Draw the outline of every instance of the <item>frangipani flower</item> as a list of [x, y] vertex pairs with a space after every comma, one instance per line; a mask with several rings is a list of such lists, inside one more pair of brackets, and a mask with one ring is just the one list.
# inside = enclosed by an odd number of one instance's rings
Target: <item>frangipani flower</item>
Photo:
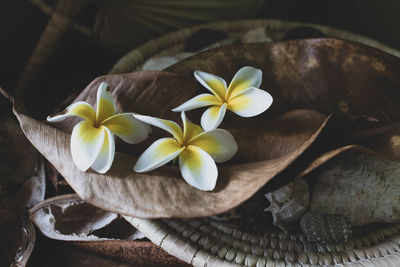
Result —
[[126, 113], [116, 114], [116, 107], [111, 94], [107, 89], [107, 83], [102, 82], [98, 88], [97, 95], [97, 111], [91, 105], [83, 101], [76, 102], [69, 106], [62, 112], [46, 119], [50, 122], [54, 122], [59, 121], [71, 116], [76, 116], [80, 117], [84, 120], [75, 125], [72, 132], [70, 145], [72, 157], [75, 164], [81, 171], [85, 171], [90, 168], [99, 173], [105, 173], [110, 169], [114, 158], [115, 150], [115, 142], [113, 133], [126, 142], [133, 144], [140, 142], [147, 138], [150, 131], [150, 127], [135, 118], [133, 113]]
[[271, 106], [273, 100], [271, 95], [265, 91], [258, 88], [261, 84], [262, 80], [262, 74], [261, 70], [249, 66], [245, 66], [236, 73], [228, 88], [225, 80], [218, 76], [200, 71], [195, 71], [194, 76], [203, 86], [209, 90], [213, 94], [202, 94], [193, 98], [173, 109], [176, 112], [187, 111], [198, 108], [208, 106], [212, 106], [205, 111], [201, 118], [201, 126], [206, 130], [211, 130], [217, 128], [220, 124], [225, 116], [226, 110], [230, 110], [240, 116], [245, 117], [252, 117], [260, 114], [266, 110]]
[[172, 134], [174, 138], [162, 138], [153, 143], [139, 158], [134, 167], [135, 172], [145, 172], [153, 170], [161, 166], [178, 157], [179, 157], [179, 165], [181, 173], [185, 181], [197, 189], [208, 191], [213, 190], [216, 184], [218, 173], [217, 167], [215, 162], [223, 162], [232, 158], [238, 149], [236, 141], [228, 131], [221, 129], [217, 129], [210, 131], [205, 131], [199, 126], [189, 121], [183, 111], [181, 115], [183, 123], [183, 130], [179, 125], [172, 121], [141, 115], [135, 115], [135, 117], [147, 123], [165, 130]]

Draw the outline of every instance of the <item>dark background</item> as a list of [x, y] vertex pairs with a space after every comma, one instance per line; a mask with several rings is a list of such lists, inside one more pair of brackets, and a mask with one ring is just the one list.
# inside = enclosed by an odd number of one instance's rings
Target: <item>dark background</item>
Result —
[[[383, 1], [367, 0], [355, 0], [351, 1], [339, 0], [268, 0], [256, 13], [255, 18], [273, 18], [322, 24], [331, 26], [370, 37], [395, 48], [400, 49], [400, 39], [399, 22], [400, 1], [390, 0]], [[107, 73], [116, 61], [135, 46], [115, 49], [111, 49], [70, 29], [61, 39], [42, 71], [41, 79], [29, 89], [31, 103], [44, 103], [48, 100], [59, 102], [65, 98], [65, 92], [74, 88], [82, 89], [86, 84], [96, 77]], [[1, 0], [0, 5], [0, 85], [8, 91], [13, 92], [19, 77], [23, 69], [48, 22], [48, 17], [27, 0]], [[47, 109], [42, 106], [38, 108], [33, 104], [27, 103], [30, 108], [40, 116], [52, 111], [53, 106]], [[144, 39], [136, 43], [139, 45], [148, 40]], [[54, 4], [55, 0], [46, 0], [50, 4]], [[34, 92], [47, 92], [38, 95]], [[0, 105], [4, 106], [5, 102], [1, 100]], [[4, 108], [0, 110], [4, 112]]]

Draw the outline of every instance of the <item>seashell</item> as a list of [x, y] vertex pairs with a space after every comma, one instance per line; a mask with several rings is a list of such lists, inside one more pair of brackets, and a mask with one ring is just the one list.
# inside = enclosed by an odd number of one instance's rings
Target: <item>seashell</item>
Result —
[[351, 237], [352, 233], [351, 225], [349, 219], [345, 217], [335, 214], [318, 213], [314, 214], [307, 212], [303, 216], [300, 222], [300, 226], [302, 231], [307, 237], [308, 241], [313, 242], [321, 242], [331, 244], [335, 244], [343, 241], [347, 241]]
[[348, 217], [352, 226], [360, 226], [372, 223], [389, 223], [400, 222], [400, 214], [399, 210], [400, 204], [400, 163], [380, 158], [377, 156], [358, 151], [352, 151], [345, 154], [339, 158], [332, 160], [321, 173], [316, 176], [310, 203], [310, 212], [315, 213], [319, 213], [338, 214], [342, 216]]
[[272, 213], [274, 225], [285, 231], [291, 230], [296, 222], [300, 219], [303, 213], [307, 210], [309, 203], [309, 189], [308, 185], [306, 181], [302, 179], [298, 179], [293, 182], [288, 184], [273, 192], [265, 194], [265, 196], [270, 203], [269, 207], [264, 210]]

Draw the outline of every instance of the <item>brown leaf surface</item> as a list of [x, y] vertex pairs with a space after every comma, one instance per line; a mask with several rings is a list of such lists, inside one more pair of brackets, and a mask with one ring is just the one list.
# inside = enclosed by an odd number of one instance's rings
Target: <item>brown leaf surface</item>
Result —
[[[213, 215], [231, 209], [249, 198], [267, 183], [268, 188], [275, 188], [294, 178], [323, 153], [347, 144], [341, 138], [343, 130], [352, 128], [352, 122], [337, 115], [322, 123], [324, 116], [314, 111], [292, 109], [301, 108], [314, 109], [326, 114], [337, 111], [344, 112], [353, 117], [373, 116], [385, 121], [398, 119], [400, 114], [398, 107], [400, 80], [397, 74], [400, 69], [398, 59], [385, 53], [363, 45], [331, 39], [299, 40], [266, 44], [257, 44], [227, 47], [208, 51], [181, 62], [168, 69], [179, 74], [153, 71], [101, 77], [93, 81], [79, 96], [75, 101], [85, 100], [94, 106], [98, 84], [104, 81], [108, 83], [120, 112], [135, 112], [179, 121], [179, 114], [169, 111], [175, 106], [200, 93], [206, 92], [192, 77], [194, 69], [198, 69], [220, 75], [229, 81], [241, 66], [250, 65], [261, 68], [264, 74], [262, 88], [267, 90], [274, 96], [274, 103], [268, 111], [255, 118], [245, 120], [228, 114], [221, 127], [231, 130], [235, 135], [241, 149], [232, 162], [236, 164], [220, 166], [217, 187], [213, 192], [198, 191], [185, 183], [176, 169], [166, 166], [152, 172], [141, 174], [131, 171], [136, 158], [148, 145], [161, 136], [166, 133], [154, 128], [153, 137], [137, 146], [119, 145], [120, 153], [116, 154], [113, 167], [106, 175], [100, 175], [91, 171], [82, 174], [72, 163], [69, 148], [70, 132], [77, 119], [71, 119], [58, 125], [57, 129], [28, 117], [19, 103], [15, 103], [14, 110], [26, 135], [38, 149], [58, 170], [81, 197], [96, 206], [125, 215], [147, 218], [170, 217], [192, 217]], [[197, 122], [201, 113], [201, 109], [189, 113], [191, 120]], [[326, 161], [320, 160], [317, 167]], [[286, 115], [277, 116], [288, 111]]]
[[88, 250], [141, 266], [187, 266], [183, 263], [166, 253], [160, 248], [148, 241], [142, 241], [144, 235], [139, 232], [132, 226], [116, 214], [97, 208], [83, 201], [75, 194], [70, 194], [47, 199], [34, 207], [30, 211], [30, 216], [32, 220], [43, 234], [48, 237], [57, 240], [61, 240]]
[[274, 97], [274, 102], [270, 109], [263, 116], [275, 116], [292, 109], [304, 108], [319, 111], [326, 115], [336, 112], [343, 112], [355, 115], [366, 115], [379, 118], [384, 121], [398, 120], [400, 116], [400, 63], [397, 57], [376, 49], [359, 43], [332, 39], [304, 39], [280, 42], [256, 44], [246, 44], [213, 49], [196, 55], [180, 62], [166, 69], [168, 71], [181, 74], [193, 78], [193, 70], [200, 70], [219, 75], [229, 82], [238, 69], [246, 65], [257, 67], [263, 70], [263, 80], [261, 88], [267, 90]]
[[400, 122], [392, 122], [394, 123], [381, 124], [375, 127], [366, 130], [353, 133], [352, 137], [356, 140], [362, 145], [378, 153], [379, 153], [392, 160], [399, 161], [400, 159]]
[[[189, 217], [206, 216], [226, 211], [238, 205], [250, 197], [266, 183], [284, 170], [301, 156], [318, 138], [321, 132], [328, 131], [332, 126], [338, 124], [335, 119], [325, 121], [315, 133], [311, 133], [309, 128], [294, 128], [290, 130], [290, 125], [275, 123], [282, 126], [272, 132], [277, 136], [275, 142], [264, 149], [267, 160], [255, 162], [219, 167], [219, 178], [216, 189], [212, 192], [202, 192], [185, 183], [176, 169], [166, 166], [154, 171], [142, 174], [133, 172], [132, 167], [137, 158], [121, 153], [116, 153], [113, 166], [108, 173], [101, 175], [91, 171], [83, 173], [77, 169], [72, 161], [70, 153], [70, 135], [36, 120], [20, 112], [19, 103], [15, 103], [15, 113], [25, 134], [37, 148], [59, 171], [78, 194], [85, 200], [101, 208], [125, 215], [148, 218], [161, 217]], [[138, 75], [148, 75], [141, 73], [135, 73], [130, 75], [118, 76], [110, 76], [97, 79], [85, 90], [81, 97], [90, 91], [94, 92], [100, 82], [106, 80], [114, 89], [113, 94], [125, 86], [131, 85], [131, 80], [141, 81]], [[303, 110], [292, 112], [293, 119], [299, 120], [314, 127], [322, 122], [322, 115], [312, 111]], [[130, 96], [140, 89], [143, 97], [132, 104], [141, 103], [143, 108], [148, 106], [142, 103], [157, 86], [157, 74], [155, 71], [153, 81], [149, 88], [143, 87], [134, 87], [129, 93], [122, 91]], [[268, 151], [275, 151], [273, 145], [280, 146], [289, 140], [293, 143], [287, 154], [271, 156]], [[172, 74], [158, 72], [163, 78]], [[279, 141], [280, 136], [284, 137], [287, 132], [290, 139], [284, 138]], [[282, 119], [287, 120], [289, 115], [285, 115]], [[157, 111], [152, 110], [152, 116]], [[159, 96], [154, 92], [153, 97]], [[264, 144], [253, 144], [256, 146]]]

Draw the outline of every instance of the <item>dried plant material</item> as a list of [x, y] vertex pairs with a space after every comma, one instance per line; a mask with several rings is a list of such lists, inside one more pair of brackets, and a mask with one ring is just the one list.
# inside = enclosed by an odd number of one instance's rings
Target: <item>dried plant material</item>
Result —
[[310, 203], [310, 211], [317, 214], [320, 213], [335, 214], [348, 218], [352, 226], [360, 226], [376, 222], [383, 223], [389, 223], [400, 222], [400, 215], [398, 211], [400, 204], [400, 184], [399, 179], [400, 163], [385, 159], [369, 150], [359, 147], [355, 147], [333, 159], [319, 172], [313, 175], [313, 186]]
[[[237, 70], [244, 65], [253, 65], [263, 70], [266, 74], [263, 78], [262, 87], [267, 89], [275, 99], [273, 107], [258, 117], [258, 122], [298, 107], [314, 108], [327, 114], [332, 111], [340, 111], [353, 115], [370, 115], [384, 118], [389, 120], [398, 118], [397, 97], [395, 88], [399, 88], [400, 81], [394, 73], [398, 72], [398, 60], [394, 57], [362, 45], [336, 40], [300, 40], [271, 44], [260, 44], [237, 46], [209, 51], [185, 60], [169, 69], [189, 76], [189, 80], [177, 75], [164, 72], [139, 72], [131, 74], [101, 77], [90, 84], [74, 102], [82, 100], [94, 105], [95, 99], [95, 90], [101, 82], [106, 81], [110, 86], [119, 111], [139, 113], [176, 120], [177, 114], [171, 114], [171, 110], [176, 102], [180, 103], [201, 92], [201, 88], [192, 81], [192, 72], [197, 69], [214, 73], [229, 80]], [[176, 170], [166, 167], [148, 174], [134, 174], [131, 170], [136, 158], [120, 153], [116, 154], [118, 165], [114, 165], [106, 175], [97, 175], [91, 172], [81, 174], [71, 163], [69, 155], [69, 135], [32, 119], [21, 111], [20, 105], [16, 103], [15, 112], [27, 136], [60, 172], [79, 195], [90, 203], [118, 213], [141, 217], [181, 217], [206, 216], [226, 211], [238, 205], [250, 197], [270, 180], [267, 186], [280, 186], [304, 171], [305, 167], [328, 148], [332, 149], [340, 145], [340, 137], [333, 128], [338, 126], [349, 129], [351, 125], [331, 119], [307, 139], [302, 131], [290, 130], [293, 143], [290, 147], [295, 149], [278, 157], [271, 157], [270, 151], [278, 150], [281, 144], [278, 140], [269, 147], [265, 146], [266, 160], [222, 167], [216, 190], [208, 193], [196, 191], [182, 183]], [[67, 133], [77, 121], [71, 120], [58, 126]], [[120, 146], [121, 150], [139, 154], [142, 146], [126, 148]], [[228, 117], [222, 127], [230, 129], [236, 121]], [[281, 129], [276, 129], [276, 136], [285, 136], [288, 127], [283, 125]], [[315, 160], [311, 167], [315, 168], [324, 163], [328, 158]], [[263, 136], [262, 129], [258, 129], [258, 125], [254, 125], [254, 130]], [[193, 118], [199, 118], [199, 113], [193, 112]], [[385, 84], [385, 91], [381, 91], [383, 80]], [[155, 132], [154, 137], [159, 137], [161, 133]], [[358, 75], [358, 80], [354, 80], [354, 73]], [[262, 143], [255, 145], [261, 147], [266, 145]], [[279, 179], [271, 179], [279, 174]], [[296, 138], [297, 134], [303, 138]]]
[[176, 259], [169, 255], [159, 248], [150, 242], [140, 240], [145, 237], [131, 225], [116, 214], [99, 209], [83, 201], [75, 194], [70, 194], [47, 199], [34, 207], [30, 211], [30, 216], [32, 220], [43, 234], [48, 237], [57, 240], [66, 241], [85, 249], [142, 266], [147, 266], [156, 263], [163, 266], [169, 266], [181, 263]]
[[359, 131], [352, 134], [353, 139], [357, 140], [359, 144], [360, 144], [366, 147], [395, 161], [400, 161], [400, 123], [396, 122], [392, 123], [380, 124], [372, 128]]
[[[132, 167], [137, 158], [117, 152], [114, 161], [119, 163], [114, 165], [107, 174], [101, 175], [91, 172], [82, 172], [77, 169], [71, 160], [69, 144], [70, 135], [31, 118], [25, 114], [21, 113], [21, 103], [15, 102], [15, 112], [26, 135], [44, 156], [54, 165], [73, 188], [83, 199], [96, 206], [118, 213], [133, 216], [150, 218], [159, 217], [192, 217], [213, 215], [231, 209], [249, 198], [269, 181], [284, 170], [289, 173], [298, 171], [302, 163], [291, 170], [287, 168], [298, 159], [317, 140], [320, 133], [332, 131], [337, 123], [336, 119], [329, 119], [314, 133], [304, 142], [304, 137], [297, 139], [294, 133], [292, 141], [297, 143], [297, 149], [286, 155], [262, 161], [220, 167], [220, 178], [215, 190], [211, 192], [202, 192], [191, 187], [179, 178], [179, 174], [177, 170], [170, 167], [163, 167], [151, 173], [141, 174], [132, 172]], [[149, 102], [157, 104], [157, 99], [163, 99], [165, 90], [174, 96], [177, 82], [181, 87], [184, 80], [175, 75], [161, 72], [139, 72], [134, 74], [103, 77], [92, 82], [79, 98], [85, 96], [89, 104], [99, 83], [107, 81], [118, 103], [137, 107], [139, 111], [152, 108]], [[151, 111], [161, 117], [168, 107], [161, 105], [159, 110]], [[128, 102], [139, 94], [135, 101]], [[161, 91], [162, 85], [169, 87]], [[122, 96], [124, 101], [118, 101]], [[277, 140], [276, 145], [281, 145]], [[286, 177], [294, 177], [293, 174]]]
[[24, 135], [16, 121], [10, 117], [5, 117], [0, 119], [0, 159], [1, 163], [0, 170], [0, 185], [4, 185], [11, 182], [21, 185], [33, 175], [35, 171], [35, 167], [37, 163], [38, 153], [28, 140]]
[[2, 237], [0, 240], [0, 266], [8, 266], [21, 267], [25, 266], [33, 249], [35, 241], [35, 231], [33, 226], [29, 219], [21, 215], [15, 203], [16, 200], [3, 191], [0, 195], [0, 236]]
[[107, 240], [108, 238], [102, 238], [93, 234], [93, 232], [105, 227], [118, 218], [118, 214], [113, 213], [102, 210], [88, 204], [81, 200], [75, 195], [64, 195], [48, 199], [38, 204], [30, 210], [30, 216], [32, 220], [47, 237], [60, 240], [72, 241], [81, 240]]
[[265, 115], [272, 117], [289, 110], [297, 108], [305, 108], [318, 111], [327, 115], [336, 112], [341, 112], [354, 115], [366, 115], [386, 121], [396, 120], [400, 118], [400, 96], [398, 88], [400, 88], [400, 66], [398, 58], [379, 50], [357, 43], [332, 39], [308, 39], [259, 44], [245, 44], [214, 49], [195, 55], [176, 64], [165, 70], [192, 77], [193, 71], [200, 70], [217, 75], [227, 80], [231, 79], [233, 74], [243, 66], [248, 65], [261, 69], [264, 73], [261, 87], [267, 90], [274, 98], [274, 103]]

